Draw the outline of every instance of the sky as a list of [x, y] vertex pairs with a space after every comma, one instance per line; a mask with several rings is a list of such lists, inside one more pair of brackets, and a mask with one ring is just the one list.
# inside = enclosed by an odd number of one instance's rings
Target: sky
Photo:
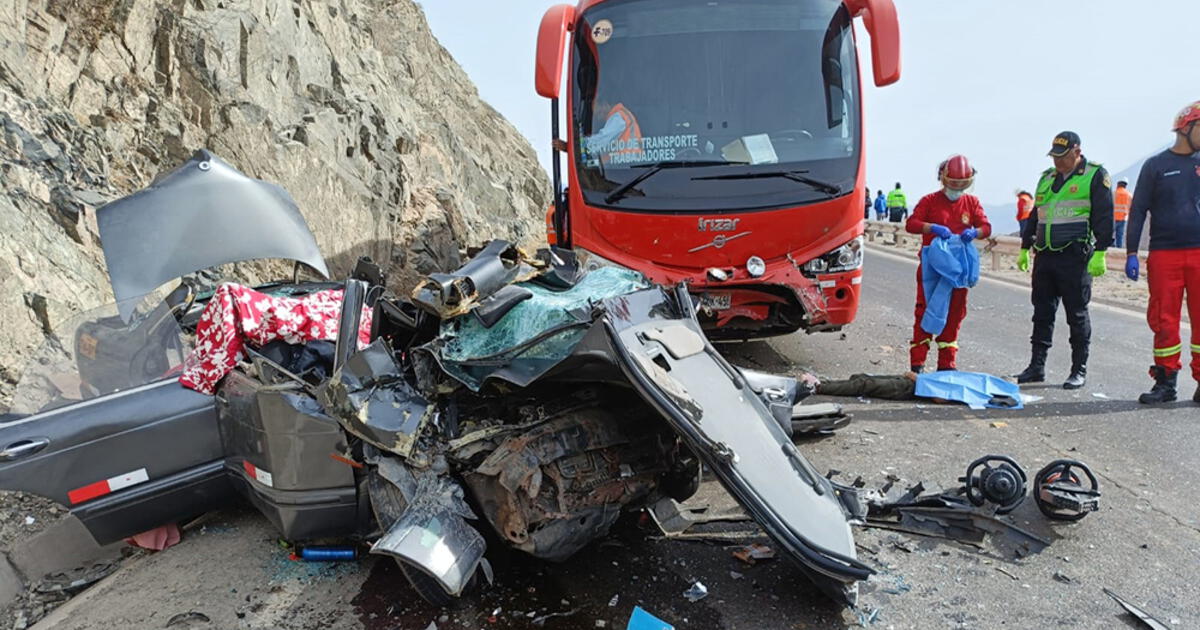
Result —
[[[936, 190], [935, 167], [952, 153], [966, 154], [979, 172], [974, 191], [988, 207], [1011, 203], [1016, 188], [1033, 188], [1041, 171], [1051, 165], [1045, 154], [1055, 133], [1069, 128], [1081, 136], [1084, 155], [1118, 173], [1171, 142], [1170, 121], [1184, 105], [1200, 99], [1200, 51], [1196, 45], [1200, 19], [1200, 0], [1089, 0], [1085, 2], [1030, 0], [895, 0], [901, 24], [902, 72], [899, 83], [877, 89], [872, 81], [869, 38], [859, 20], [857, 27], [864, 94], [868, 186], [886, 191], [901, 181], [910, 199]], [[544, 12], [555, 0], [419, 0], [434, 34], [474, 80], [482, 96], [530, 140], [549, 173], [549, 103], [533, 91], [533, 71], [537, 27]], [[1010, 222], [993, 216], [999, 227]]]

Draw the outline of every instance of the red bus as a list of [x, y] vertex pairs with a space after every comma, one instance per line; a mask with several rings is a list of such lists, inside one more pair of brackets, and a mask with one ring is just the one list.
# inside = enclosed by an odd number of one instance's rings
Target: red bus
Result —
[[863, 121], [858, 57], [852, 19], [861, 16], [871, 36], [875, 85], [895, 83], [900, 73], [898, 21], [892, 0], [581, 0], [578, 6], [556, 5], [547, 10], [540, 25], [535, 74], [536, 92], [551, 100], [553, 138], [559, 138], [559, 102], [564, 64], [567, 71], [567, 182], [564, 190], [557, 147], [552, 161], [555, 199], [548, 218], [559, 246], [572, 249], [589, 266], [613, 264], [635, 269], [659, 284], [686, 282], [699, 300], [703, 323], [713, 338], [744, 338], [839, 329], [855, 318], [861, 281], [864, 184]]

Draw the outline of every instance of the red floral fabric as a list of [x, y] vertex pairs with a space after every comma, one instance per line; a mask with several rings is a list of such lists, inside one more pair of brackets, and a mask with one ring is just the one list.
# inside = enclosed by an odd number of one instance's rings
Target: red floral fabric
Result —
[[[197, 329], [195, 347], [186, 359], [179, 382], [184, 386], [209, 395], [213, 394], [219, 381], [243, 359], [243, 347], [247, 343], [256, 348], [277, 339], [294, 345], [316, 340], [336, 340], [343, 290], [335, 289], [322, 291], [298, 298], [273, 297], [238, 284], [224, 284], [218, 288], [202, 313]], [[359, 325], [358, 344], [360, 349], [369, 344], [372, 312], [364, 306]]]

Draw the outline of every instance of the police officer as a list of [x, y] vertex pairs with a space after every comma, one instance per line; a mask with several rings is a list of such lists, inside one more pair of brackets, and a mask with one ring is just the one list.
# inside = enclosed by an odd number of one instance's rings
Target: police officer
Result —
[[1054, 166], [1043, 172], [1035, 192], [1035, 208], [1022, 233], [1022, 247], [1018, 260], [1018, 268], [1026, 272], [1030, 265], [1030, 247], [1036, 252], [1033, 264], [1031, 300], [1034, 308], [1031, 359], [1026, 369], [1017, 376], [1018, 384], [1045, 381], [1045, 361], [1050, 348], [1058, 303], [1062, 301], [1070, 330], [1072, 357], [1071, 373], [1063, 385], [1064, 389], [1079, 389], [1085, 385], [1091, 328], [1088, 307], [1091, 295], [1092, 277], [1103, 275], [1106, 269], [1105, 252], [1113, 240], [1113, 196], [1110, 177], [1100, 164], [1090, 162], [1082, 155], [1079, 135], [1065, 130], [1054, 138], [1050, 151]]

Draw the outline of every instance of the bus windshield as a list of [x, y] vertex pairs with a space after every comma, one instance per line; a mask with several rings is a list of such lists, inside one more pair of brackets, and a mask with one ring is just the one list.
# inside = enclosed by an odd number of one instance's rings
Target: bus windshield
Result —
[[[585, 11], [576, 29], [573, 50], [573, 138], [579, 183], [589, 205], [641, 210], [699, 210], [778, 207], [828, 199], [834, 187], [846, 194], [854, 188], [859, 152], [858, 70], [850, 17], [840, 0], [608, 0]], [[794, 172], [835, 185], [813, 188], [786, 177], [752, 177], [770, 171]], [[619, 195], [609, 194], [659, 163], [672, 165]]]

